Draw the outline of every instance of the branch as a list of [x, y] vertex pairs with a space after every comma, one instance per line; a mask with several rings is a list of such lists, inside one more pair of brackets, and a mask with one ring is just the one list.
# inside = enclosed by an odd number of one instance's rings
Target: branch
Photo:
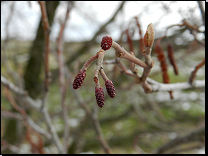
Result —
[[[94, 129], [99, 140], [104, 150], [107, 154], [111, 154], [112, 152], [109, 145], [108, 144], [105, 140], [103, 135], [102, 130], [99, 123], [98, 119], [97, 119], [94, 117], [92, 112], [88, 105], [86, 104], [82, 97], [79, 93], [78, 90], [75, 90], [71, 88], [73, 93], [74, 93], [75, 96], [78, 101], [79, 105], [84, 109], [87, 115], [91, 120], [93, 124], [94, 128]], [[66, 71], [68, 71], [67, 74], [70, 80], [71, 74], [69, 72], [69, 70]], [[71, 83], [70, 85], [72, 85], [72, 80]]]
[[176, 146], [178, 146], [182, 144], [196, 141], [202, 141], [204, 139], [205, 135], [205, 127], [203, 127], [199, 128], [199, 129], [184, 136], [175, 138], [175, 139], [171, 141], [159, 148], [153, 153], [157, 154], [161, 154], [170, 149]]
[[25, 110], [18, 106], [16, 102], [13, 97], [12, 98], [10, 91], [9, 93], [10, 89], [8, 87], [7, 90], [6, 95], [8, 99], [12, 105], [22, 116], [19, 116], [19, 114], [15, 114], [11, 112], [6, 111], [2, 112], [5, 113], [3, 114], [10, 117], [15, 118], [19, 120], [23, 120], [34, 129], [34, 130], [43, 135], [49, 139], [51, 139], [51, 135], [46, 131], [39, 126], [26, 114]]
[[[205, 80], [198, 80], [194, 81], [194, 84], [192, 85], [188, 82], [172, 83], [170, 84], [160, 83], [148, 77], [147, 76], [147, 81], [148, 85], [151, 85], [152, 91], [152, 92], [167, 91], [180, 90], [196, 88], [201, 88], [205, 87]], [[114, 60], [108, 60], [107, 62], [106, 60], [106, 64], [108, 64], [113, 63], [118, 65], [124, 72], [126, 74], [130, 76], [134, 77], [134, 75], [131, 70], [127, 69], [127, 67], [121, 62], [117, 62]], [[138, 74], [137, 73], [138, 77], [142, 77], [140, 76], [142, 75]], [[105, 63], [105, 61], [103, 62]]]
[[47, 107], [43, 107], [45, 108], [41, 109], [41, 112], [45, 120], [50, 132], [52, 136], [53, 141], [56, 146], [58, 149], [59, 153], [64, 154], [65, 152], [62, 144], [61, 143], [56, 131], [56, 130], [53, 124], [52, 123], [50, 116], [48, 112]]
[[[66, 87], [67, 85], [65, 84], [64, 69], [63, 46], [63, 34], [66, 23], [67, 20], [69, 16], [69, 12], [70, 12], [73, 6], [73, 2], [68, 1], [67, 9], [64, 22], [60, 24], [62, 25], [61, 26], [59, 34], [57, 40], [57, 51], [58, 55], [59, 71], [59, 76], [60, 90], [61, 100], [63, 116], [65, 128], [64, 129], [64, 144], [65, 152], [67, 151], [68, 143], [67, 145], [68, 140], [69, 130], [68, 117], [68, 113], [65, 101], [66, 93]], [[70, 2], [72, 6], [70, 8]]]
[[0, 148], [4, 149], [3, 148], [5, 149], [6, 148], [15, 153], [19, 154], [23, 154], [25, 152], [23, 151], [19, 148], [15, 146], [10, 144], [6, 141], [1, 139], [1, 145], [4, 146]]
[[112, 46], [115, 50], [115, 52], [116, 50], [115, 55], [120, 58], [124, 58], [144, 68], [148, 67], [146, 63], [139, 59], [129, 53], [117, 43], [113, 41]]
[[80, 56], [84, 54], [87, 51], [89, 51], [91, 45], [95, 43], [96, 43], [96, 39], [98, 35], [104, 32], [107, 25], [111, 23], [113, 20], [114, 22], [115, 17], [117, 16], [119, 11], [122, 10], [125, 3], [125, 1], [123, 1], [118, 8], [114, 14], [111, 18], [111, 19], [101, 26], [99, 30], [97, 31], [92, 39], [92, 40], [86, 42], [74, 55], [70, 56], [70, 60], [69, 58], [66, 63], [67, 63], [68, 66]]
[[12, 91], [12, 92], [18, 96], [20, 96], [24, 102], [25, 102], [30, 106], [35, 109], [39, 111], [41, 106], [41, 104], [40, 103], [35, 101], [28, 95], [27, 91], [25, 91], [20, 88], [16, 86], [5, 78], [6, 77], [1, 76], [1, 83], [6, 87]]
[[[43, 115], [45, 120], [46, 120], [46, 123], [49, 128], [50, 131], [52, 135], [52, 138], [60, 153], [64, 153], [64, 149], [63, 151], [62, 146], [55, 129], [51, 121], [51, 119], [48, 113], [47, 108], [48, 107], [45, 107], [41, 108], [41, 106], [26, 94], [25, 95], [25, 91], [21, 90], [21, 89], [10, 82], [8, 82], [2, 75], [1, 77], [1, 81], [3, 85], [4, 85], [13, 92], [18, 95], [19, 95], [23, 96], [23, 100], [28, 104], [34, 108], [39, 111], [41, 111], [42, 115]], [[48, 137], [50, 137], [49, 134]]]
[[203, 66], [205, 65], [205, 59], [204, 57], [203, 61], [196, 66], [194, 72], [193, 70], [189, 79], [189, 83], [192, 84], [193, 84], [193, 82], [196, 76], [196, 73], [198, 70], [199, 69]]
[[159, 83], [149, 78], [148, 77], [147, 81], [153, 83], [152, 86], [152, 92], [165, 91], [181, 90], [195, 88], [201, 88], [205, 87], [205, 80], [196, 80], [194, 85], [192, 85], [188, 82], [175, 83], [169, 84]]
[[45, 84], [44, 88], [45, 90], [43, 98], [43, 102], [42, 107], [45, 107], [46, 105], [47, 98], [48, 94], [50, 78], [49, 67], [49, 59], [50, 45], [49, 47], [50, 41], [49, 36], [51, 29], [50, 31], [50, 26], [49, 26], [47, 14], [46, 10], [45, 1], [38, 1], [39, 4], [41, 9], [42, 15], [42, 20], [44, 33], [45, 45], [44, 63], [45, 80]]

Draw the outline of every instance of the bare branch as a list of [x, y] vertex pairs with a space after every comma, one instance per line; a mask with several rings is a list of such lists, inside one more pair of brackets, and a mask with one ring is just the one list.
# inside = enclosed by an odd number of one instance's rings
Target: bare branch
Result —
[[48, 94], [50, 78], [49, 67], [49, 59], [50, 45], [49, 47], [50, 41], [49, 36], [51, 29], [50, 31], [50, 27], [49, 24], [46, 10], [45, 1], [38, 1], [39, 4], [41, 9], [42, 14], [42, 18], [44, 33], [45, 42], [45, 46], [44, 63], [45, 80], [45, 87], [44, 85], [45, 89], [44, 91], [43, 102], [42, 107], [45, 107], [46, 105], [47, 98]]
[[113, 41], [112, 46], [115, 50], [117, 52], [115, 52], [117, 57], [124, 58], [144, 68], [148, 67], [147, 66], [147, 64], [141, 60], [133, 56], [129, 53], [117, 43]]
[[50, 116], [48, 112], [47, 107], [43, 107], [45, 108], [41, 109], [41, 112], [44, 118], [49, 129], [52, 136], [52, 139], [54, 143], [58, 149], [59, 153], [64, 154], [65, 152], [62, 144], [61, 143], [56, 131], [56, 130], [52, 123]]
[[24, 152], [24, 151], [17, 147], [8, 143], [7, 141], [1, 139], [1, 145], [2, 145], [4, 146], [0, 148], [6, 148], [15, 153], [19, 154], [23, 154]]
[[40, 109], [41, 104], [35, 101], [29, 96], [27, 92], [23, 90], [16, 86], [5, 78], [6, 77], [1, 76], [1, 82], [5, 87], [9, 87], [7, 88], [9, 89], [14, 93], [22, 98], [23, 102], [24, 101], [33, 108], [39, 111]]
[[[24, 122], [25, 122], [31, 126], [34, 130], [45, 136], [49, 139], [51, 139], [51, 135], [46, 131], [39, 126], [26, 114], [25, 110], [18, 106], [18, 105], [14, 99], [11, 95], [9, 88], [7, 88], [7, 90], [6, 95], [8, 99], [14, 108], [22, 115], [22, 119], [20, 120], [24, 120]], [[8, 116], [9, 113], [10, 117], [17, 117], [17, 114], [14, 114], [10, 112], [6, 112]], [[19, 116], [17, 119], [20, 119]]]
[[[108, 144], [105, 140], [103, 135], [102, 130], [100, 126], [100, 124], [98, 120], [93, 114], [91, 110], [87, 104], [85, 102], [82, 97], [79, 93], [79, 91], [77, 90], [72, 89], [72, 91], [75, 95], [76, 99], [77, 99], [79, 104], [85, 111], [87, 115], [91, 120], [93, 124], [96, 134], [104, 150], [107, 154], [111, 154], [112, 152], [109, 145]], [[66, 71], [68, 71], [67, 74], [70, 80], [71, 74], [69, 72], [69, 70]], [[101, 53], [103, 53], [102, 51]], [[72, 82], [71, 83], [72, 85]]]
[[[59, 34], [57, 40], [57, 51], [58, 55], [59, 71], [59, 76], [60, 90], [61, 100], [63, 116], [65, 128], [64, 129], [64, 144], [65, 152], [67, 151], [68, 143], [69, 128], [68, 119], [68, 113], [65, 101], [66, 93], [66, 88], [65, 79], [64, 74], [65, 76], [64, 70], [64, 66], [63, 49], [63, 34], [66, 23], [67, 20], [69, 16], [69, 12], [70, 12], [73, 6], [73, 2], [68, 1], [67, 9], [64, 22], [60, 24], [62, 25], [61, 26]], [[71, 6], [70, 8], [70, 4], [71, 2]]]
[[192, 132], [187, 134], [187, 135], [180, 137], [178, 137], [164, 145], [156, 150], [154, 153], [159, 154], [161, 154], [170, 149], [181, 144], [188, 143], [196, 141], [203, 141], [205, 136], [205, 127], [202, 127]]
[[203, 61], [196, 66], [194, 72], [193, 70], [189, 79], [190, 84], [192, 84], [196, 76], [196, 73], [198, 70], [199, 69], [203, 66], [205, 65], [205, 59], [204, 57]]

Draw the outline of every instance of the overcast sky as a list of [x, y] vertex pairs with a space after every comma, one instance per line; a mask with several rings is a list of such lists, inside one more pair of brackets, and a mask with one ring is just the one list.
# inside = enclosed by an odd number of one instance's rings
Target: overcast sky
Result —
[[[196, 18], [201, 19], [200, 11], [198, 7], [198, 3], [195, 1], [185, 1], [181, 2], [169, 1], [160, 2], [156, 1], [127, 1], [124, 7], [123, 12], [120, 12], [114, 22], [107, 27], [108, 34], [112, 36], [114, 40], [118, 39], [122, 29], [127, 28], [130, 21], [134, 16], [138, 16], [144, 33], [149, 23], [153, 23], [156, 30], [162, 32], [168, 26], [174, 24], [179, 24], [183, 18], [190, 18], [190, 20]], [[121, 3], [121, 1], [75, 1], [75, 8], [71, 12], [69, 20], [68, 20], [64, 34], [64, 41], [83, 41], [92, 39], [93, 36], [100, 26], [110, 19], [118, 7]], [[41, 15], [40, 8], [38, 2], [31, 1], [30, 3], [26, 1], [20, 1], [15, 3], [14, 13], [9, 26], [9, 36], [22, 40], [33, 40], [35, 37]], [[61, 2], [57, 10], [56, 15], [55, 22], [53, 23], [50, 38], [54, 41], [57, 37], [59, 30], [59, 25], [58, 20], [63, 19], [67, 6], [65, 2]], [[6, 35], [5, 30], [5, 25], [10, 12], [10, 9], [12, 2], [2, 2], [1, 5], [1, 40], [5, 39]], [[194, 10], [193, 15], [187, 14], [190, 9]], [[134, 39], [139, 38], [139, 34], [137, 37], [135, 34]], [[164, 9], [169, 7], [171, 8], [167, 11]], [[200, 25], [200, 21], [196, 24]], [[168, 32], [171, 34], [171, 31]], [[203, 27], [200, 29], [204, 29]]]

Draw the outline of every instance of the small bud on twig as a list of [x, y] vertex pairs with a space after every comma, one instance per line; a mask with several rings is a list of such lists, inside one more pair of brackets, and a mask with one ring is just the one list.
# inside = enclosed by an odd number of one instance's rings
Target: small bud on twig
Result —
[[152, 23], [150, 23], [147, 28], [147, 30], [144, 36], [144, 39], [143, 40], [146, 47], [152, 47], [154, 40], [154, 28]]

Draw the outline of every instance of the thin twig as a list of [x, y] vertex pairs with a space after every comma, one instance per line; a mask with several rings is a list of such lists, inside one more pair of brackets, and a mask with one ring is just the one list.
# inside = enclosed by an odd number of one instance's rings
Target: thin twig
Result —
[[123, 1], [118, 8], [113, 15], [109, 20], [110, 21], [108, 21], [100, 27], [100, 29], [96, 32], [94, 36], [91, 40], [86, 42], [76, 53], [77, 54], [75, 54], [71, 56], [70, 57], [67, 61], [68, 62], [66, 62], [68, 66], [79, 57], [84, 54], [85, 54], [86, 51], [90, 51], [89, 50], [91, 46], [92, 45], [96, 43], [96, 39], [98, 35], [106, 31], [106, 26], [112, 22], [113, 22], [117, 15], [118, 15], [119, 11], [123, 9], [124, 5], [126, 2], [127, 1]]
[[16, 86], [5, 78], [6, 77], [1, 76], [1, 83], [9, 89], [14, 93], [20, 97], [21, 97], [24, 103], [25, 101], [28, 105], [37, 110], [40, 111], [40, 107], [41, 105], [40, 103], [35, 101], [28, 95], [27, 91], [25, 91], [20, 88]]
[[41, 9], [42, 15], [42, 20], [44, 33], [45, 45], [44, 62], [44, 68], [45, 78], [44, 91], [43, 102], [42, 107], [45, 107], [46, 105], [48, 95], [50, 78], [49, 67], [49, 59], [50, 45], [49, 47], [50, 41], [49, 36], [50, 32], [50, 28], [47, 15], [45, 3], [47, 2], [44, 1], [38, 1], [39, 4]]
[[137, 144], [139, 137], [138, 135], [137, 135], [134, 140], [133, 147], [138, 153], [139, 154], [146, 154], [146, 152], [141, 149]]
[[105, 52], [102, 48], [98, 53], [97, 51], [98, 55], [98, 58], [95, 71], [94, 74], [94, 80], [95, 84], [98, 89], [101, 87], [99, 83], [98, 74], [101, 68], [102, 68], [102, 64]]
[[12, 20], [13, 14], [14, 16], [15, 4], [17, 2], [12, 2], [11, 4], [10, 11], [8, 17], [6, 21], [5, 28], [5, 35], [6, 37], [1, 47], [1, 50], [2, 54], [1, 52], [2, 59], [1, 59], [3, 64], [5, 67], [7, 73], [14, 79], [16, 84], [22, 88], [23, 88], [23, 84], [22, 80], [23, 81], [17, 73], [13, 71], [12, 67], [10, 66], [10, 62], [8, 61], [8, 57], [6, 51], [6, 50], [11, 39], [11, 37], [9, 35], [9, 26]]
[[175, 147], [176, 146], [186, 143], [188, 143], [196, 141], [202, 141], [205, 136], [205, 127], [200, 127], [200, 128], [192, 132], [187, 134], [187, 135], [180, 137], [178, 137], [162, 146], [152, 153], [161, 154], [170, 149]]
[[[151, 85], [152, 92], [169, 91], [178, 90], [182, 90], [196, 88], [204, 88], [205, 86], [205, 80], [195, 80], [193, 85], [189, 85], [191, 84], [189, 82], [173, 83], [170, 84], [160, 83], [148, 77], [147, 78], [147, 82], [150, 86]], [[118, 65], [122, 70], [123, 72], [124, 70], [124, 73], [130, 76], [134, 77], [134, 75], [131, 70], [127, 69], [127, 67], [121, 62], [119, 63], [118, 61]], [[141, 75], [137, 73], [138, 76], [141, 77]], [[116, 63], [116, 62], [111, 61], [111, 62]]]
[[[9, 88], [5, 88], [7, 89], [6, 95], [8, 99], [12, 105], [22, 116], [22, 120], [24, 120], [25, 124], [27, 124], [31, 126], [34, 130], [43, 135], [49, 139], [51, 139], [51, 135], [46, 131], [39, 126], [26, 114], [25, 110], [18, 106], [18, 105], [14, 99], [11, 95]], [[13, 115], [11, 116], [15, 117], [13, 113], [12, 112], [7, 112], [7, 114], [11, 115], [9, 116]], [[16, 118], [19, 119], [21, 118]]]
[[[108, 145], [107, 141], [105, 141], [102, 131], [99, 121], [94, 117], [92, 112], [88, 105], [85, 102], [80, 94], [78, 90], [76, 90], [72, 89], [72, 93], [73, 92], [75, 96], [78, 101], [79, 105], [84, 109], [87, 115], [91, 120], [93, 124], [94, 128], [94, 129], [99, 140], [104, 150], [107, 154], [112, 154], [112, 152], [109, 145]], [[71, 74], [69, 72], [69, 70], [67, 70], [67, 74], [70, 80]], [[71, 83], [72, 85], [72, 81], [71, 79]]]
[[196, 76], [196, 73], [198, 70], [199, 69], [203, 66], [205, 65], [205, 57], [202, 62], [197, 65], [194, 70], [194, 72], [193, 70], [189, 79], [190, 84], [193, 84], [194, 80]]
[[65, 153], [64, 149], [60, 141], [54, 126], [53, 125], [46, 106], [47, 99], [49, 92], [49, 83], [50, 79], [49, 66], [49, 59], [50, 45], [49, 47], [50, 41], [49, 36], [50, 32], [50, 28], [49, 24], [46, 10], [45, 1], [39, 1], [39, 4], [41, 8], [42, 16], [43, 27], [44, 31], [45, 45], [45, 53], [44, 57], [45, 61], [44, 62], [45, 80], [45, 91], [43, 96], [41, 112], [52, 135], [52, 138], [55, 144], [59, 151], [59, 153]]
[[6, 141], [1, 139], [1, 145], [2, 145], [4, 146], [0, 148], [6, 148], [15, 153], [19, 154], [23, 154], [25, 152], [23, 150], [15, 146], [10, 144]]
[[142, 33], [141, 26], [139, 22], [138, 17], [134, 17], [136, 21], [136, 23], [139, 29], [139, 33], [140, 37], [139, 42], [140, 47], [139, 45], [139, 50], [138, 55], [143, 52], [144, 48], [143, 40]]
[[58, 55], [59, 71], [59, 76], [60, 89], [61, 101], [63, 116], [65, 128], [64, 129], [64, 144], [65, 152], [67, 151], [68, 143], [67, 145], [68, 140], [69, 130], [68, 117], [68, 113], [65, 101], [66, 93], [66, 87], [64, 73], [64, 68], [63, 51], [63, 34], [67, 19], [68, 19], [70, 10], [72, 9], [72, 5], [70, 8], [70, 3], [72, 3], [72, 4], [74, 3], [69, 1], [67, 7], [67, 9], [64, 22], [60, 24], [62, 25], [61, 26], [59, 34], [57, 40], [57, 51]]
[[141, 60], [133, 56], [129, 53], [117, 43], [113, 41], [112, 46], [115, 50], [117, 52], [115, 52], [117, 57], [124, 58], [144, 68], [148, 67], [147, 66], [147, 64]]
[[45, 108], [41, 109], [41, 112], [45, 120], [50, 132], [52, 136], [52, 139], [54, 143], [58, 149], [58, 150], [60, 154], [64, 154], [65, 152], [65, 151], [62, 144], [61, 143], [56, 131], [56, 130], [53, 124], [52, 123], [50, 116], [48, 112], [47, 107], [43, 107]]

